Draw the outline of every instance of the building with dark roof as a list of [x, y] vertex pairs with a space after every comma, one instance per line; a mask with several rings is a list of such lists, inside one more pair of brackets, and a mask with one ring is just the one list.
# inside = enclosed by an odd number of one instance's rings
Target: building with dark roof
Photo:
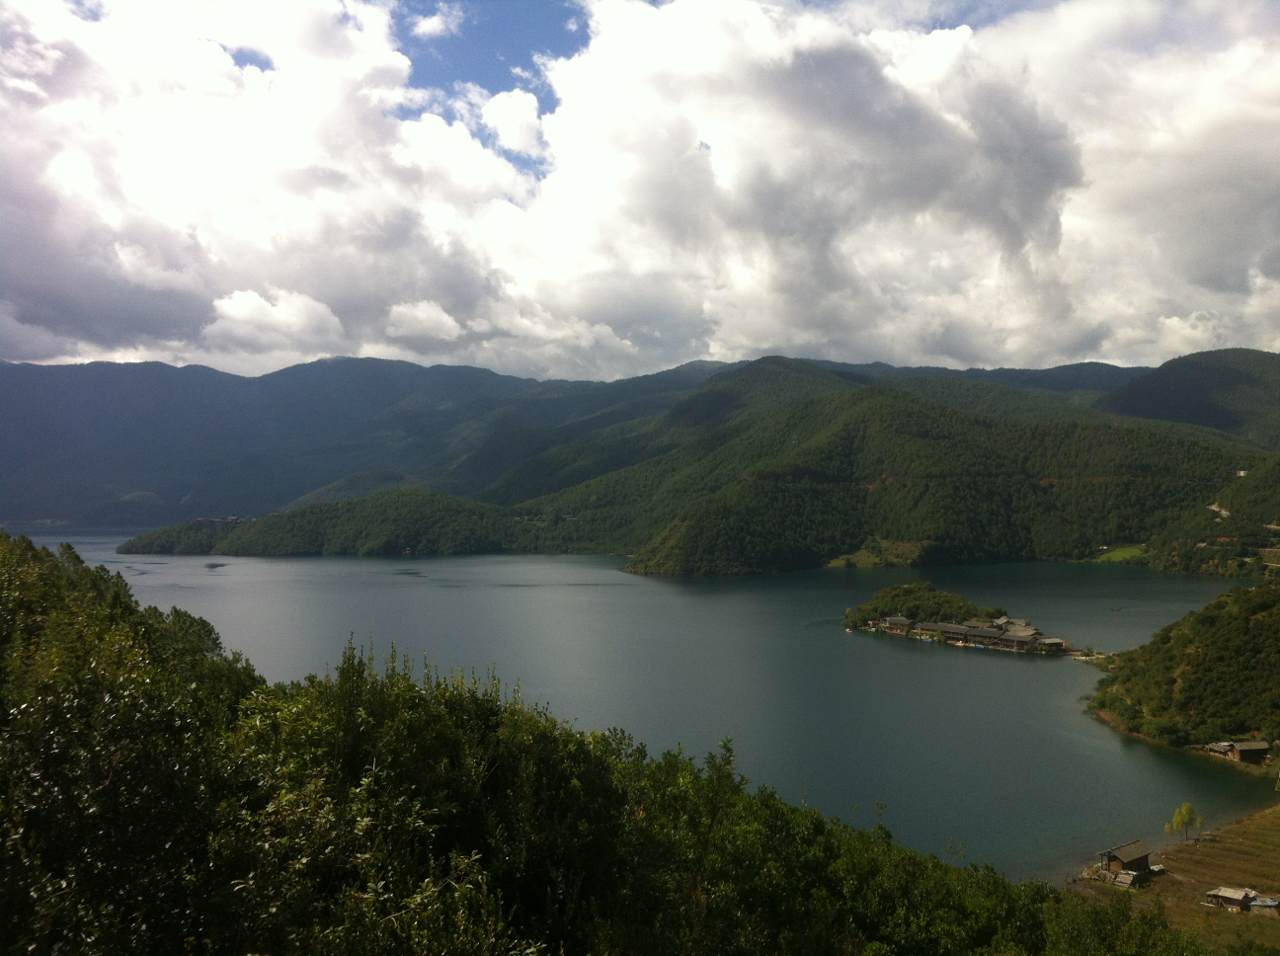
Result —
[[1150, 871], [1149, 851], [1139, 839], [1113, 847], [1099, 853], [1099, 863], [1106, 869], [1113, 872], [1129, 871], [1139, 873], [1144, 873]]
[[1271, 745], [1266, 741], [1249, 740], [1232, 742], [1231, 751], [1226, 755], [1231, 759], [1242, 762], [1255, 763], [1263, 763], [1270, 753]]

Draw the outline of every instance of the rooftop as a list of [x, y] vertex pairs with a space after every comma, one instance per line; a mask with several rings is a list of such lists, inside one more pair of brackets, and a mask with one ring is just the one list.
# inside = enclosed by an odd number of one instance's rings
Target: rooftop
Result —
[[1135, 840], [1124, 844], [1110, 848], [1104, 851], [1104, 855], [1117, 857], [1122, 863], [1127, 863], [1149, 855], [1149, 851], [1141, 840]]
[[1224, 898], [1242, 902], [1255, 896], [1254, 892], [1248, 889], [1220, 886], [1206, 894], [1207, 896]]

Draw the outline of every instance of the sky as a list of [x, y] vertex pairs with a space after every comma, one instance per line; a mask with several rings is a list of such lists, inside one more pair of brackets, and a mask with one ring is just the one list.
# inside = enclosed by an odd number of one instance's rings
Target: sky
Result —
[[0, 0], [0, 360], [42, 362], [159, 360], [253, 374], [336, 354], [475, 365], [533, 377], [620, 378], [699, 359], [732, 360], [775, 354], [913, 365], [1044, 367], [1082, 360], [1151, 365], [1194, 350], [1232, 346], [1280, 348], [1280, 0], [821, 0]]

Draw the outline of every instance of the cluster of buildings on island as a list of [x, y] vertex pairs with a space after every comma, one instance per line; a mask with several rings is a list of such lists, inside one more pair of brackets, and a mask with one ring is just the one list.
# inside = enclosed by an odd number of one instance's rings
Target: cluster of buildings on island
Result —
[[1044, 635], [1026, 619], [1017, 619], [1002, 615], [996, 619], [973, 618], [960, 624], [943, 622], [917, 622], [902, 616], [892, 616], [866, 622], [868, 629], [887, 634], [935, 641], [968, 647], [978, 647], [1024, 653], [1063, 654], [1071, 649], [1062, 639]]

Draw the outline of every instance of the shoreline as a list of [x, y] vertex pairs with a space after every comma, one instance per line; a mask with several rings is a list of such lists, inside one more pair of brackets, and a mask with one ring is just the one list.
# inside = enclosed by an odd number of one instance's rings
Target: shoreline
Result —
[[[1234, 839], [1238, 834], [1269, 827], [1273, 818], [1280, 822], [1280, 780], [1277, 776], [1280, 761], [1273, 761], [1266, 766], [1245, 764], [1214, 756], [1200, 749], [1188, 747], [1177, 747], [1119, 726], [1110, 712], [1088, 706], [1085, 713], [1112, 731], [1150, 746], [1199, 758], [1209, 764], [1220, 764], [1251, 777], [1275, 781], [1270, 801], [1266, 806], [1224, 820], [1211, 827], [1198, 831], [1195, 839], [1189, 840], [1175, 833], [1165, 833], [1160, 839], [1149, 841], [1151, 851], [1166, 867], [1171, 863], [1174, 868], [1156, 878], [1155, 889], [1128, 890], [1145, 902], [1155, 901], [1165, 906], [1167, 893], [1160, 891], [1165, 885], [1158, 881], [1186, 881], [1177, 871], [1183, 857], [1220, 844], [1224, 836]], [[1116, 888], [1081, 877], [1078, 870], [1064, 881], [1064, 889], [1088, 895], [1104, 892], [1116, 892]], [[1276, 869], [1273, 884], [1262, 891], [1280, 893], [1280, 869]], [[1207, 881], [1226, 885], [1231, 882], [1230, 874], [1223, 873], [1220, 879]], [[1206, 886], [1198, 888], [1204, 893], [1210, 888]], [[1212, 934], [1206, 935], [1202, 928], [1200, 935], [1211, 938]], [[1188, 923], [1194, 916], [1187, 915]]]
[[1280, 770], [1280, 761], [1275, 760], [1266, 764], [1251, 764], [1212, 755], [1199, 746], [1175, 746], [1118, 725], [1110, 712], [1103, 709], [1086, 706], [1085, 710], [1087, 714], [1113, 731], [1141, 742], [1147, 745], [1185, 754], [1201, 759], [1213, 765], [1220, 765], [1243, 775], [1275, 780]]

